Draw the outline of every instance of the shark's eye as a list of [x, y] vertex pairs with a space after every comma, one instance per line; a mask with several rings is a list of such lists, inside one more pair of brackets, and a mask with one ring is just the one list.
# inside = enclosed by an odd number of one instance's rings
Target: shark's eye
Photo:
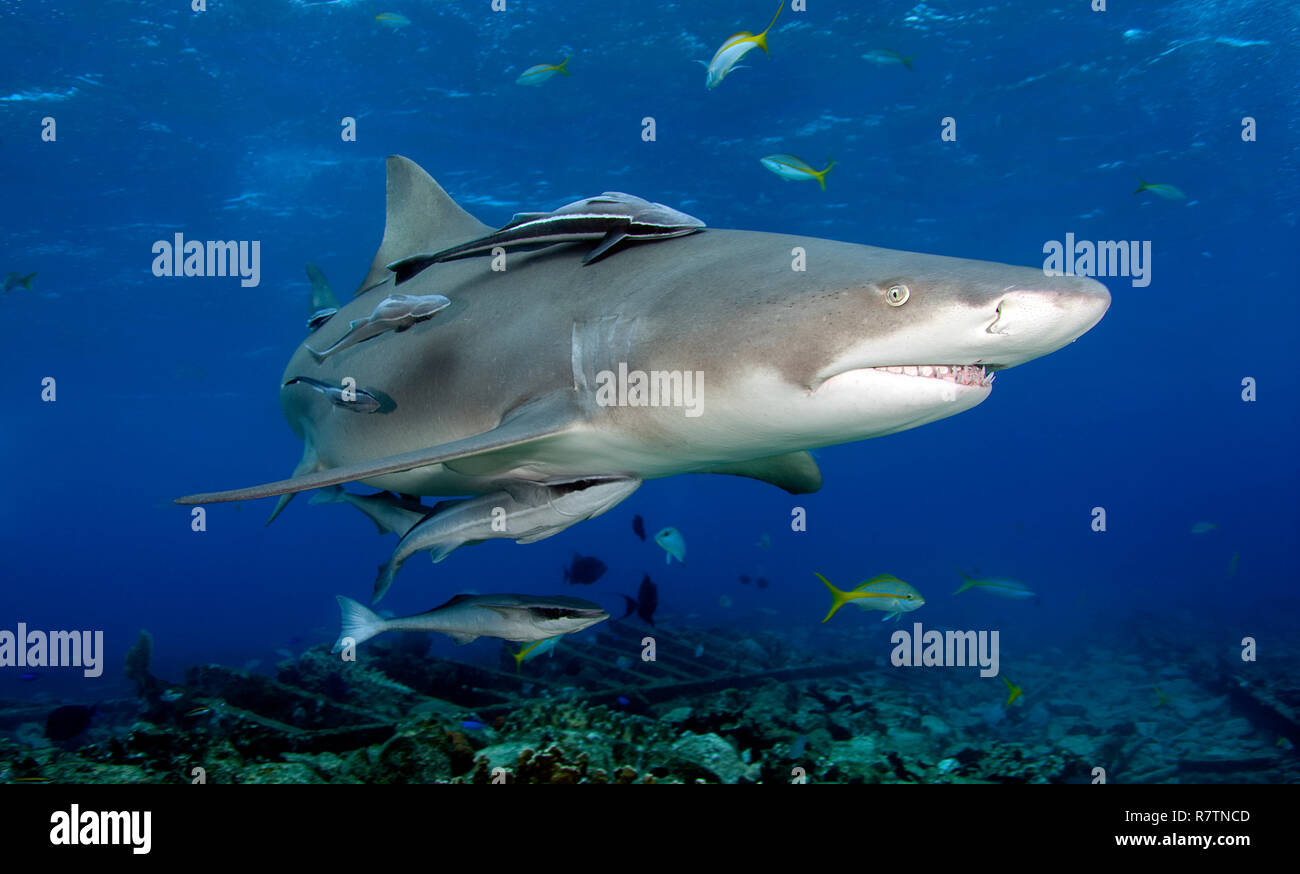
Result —
[[906, 285], [897, 284], [890, 287], [886, 292], [886, 300], [889, 305], [894, 306], [900, 306], [907, 302], [910, 296], [910, 292]]

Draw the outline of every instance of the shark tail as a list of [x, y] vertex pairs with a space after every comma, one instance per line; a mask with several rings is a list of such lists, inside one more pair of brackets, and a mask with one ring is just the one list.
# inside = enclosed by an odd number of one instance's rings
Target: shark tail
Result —
[[366, 607], [352, 599], [340, 595], [336, 597], [341, 611], [341, 628], [340, 635], [331, 651], [336, 653], [342, 650], [346, 639], [351, 638], [354, 644], [359, 644], [386, 630], [387, 621]]
[[832, 603], [830, 610], [822, 621], [824, 625], [840, 608], [850, 601], [854, 599], [854, 593], [840, 590], [833, 585], [823, 576], [819, 573], [814, 574], [821, 580], [831, 593]]

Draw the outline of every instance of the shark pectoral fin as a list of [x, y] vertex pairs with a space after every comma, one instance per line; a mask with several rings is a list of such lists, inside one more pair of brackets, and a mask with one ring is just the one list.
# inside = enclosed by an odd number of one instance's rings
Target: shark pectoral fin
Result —
[[421, 168], [407, 158], [394, 155], [387, 158], [386, 221], [383, 240], [367, 275], [357, 290], [358, 295], [383, 283], [391, 277], [386, 265], [417, 252], [436, 252], [463, 241], [484, 235], [493, 230], [468, 214]]
[[[294, 477], [319, 470], [319, 464], [318, 455], [311, 436], [309, 432], [304, 440], [304, 448], [302, 457], [292, 473]], [[287, 506], [295, 494], [283, 494], [263, 526], [269, 526]]]
[[590, 264], [603, 257], [627, 237], [625, 230], [621, 229], [609, 231], [599, 244], [584, 257], [582, 263], [585, 265]]
[[511, 412], [492, 430], [459, 440], [378, 459], [351, 464], [250, 487], [219, 492], [194, 494], [175, 499], [175, 503], [189, 505], [248, 500], [286, 494], [377, 477], [480, 455], [490, 458], [482, 466], [487, 467], [509, 461], [508, 453], [520, 446], [563, 433], [574, 423], [572, 407], [562, 396], [554, 395], [524, 405]]
[[720, 465], [702, 470], [697, 473], [726, 474], [752, 478], [775, 485], [792, 494], [804, 494], [816, 492], [821, 488], [823, 481], [818, 465], [810, 453], [805, 450], [782, 455]]
[[477, 635], [472, 634], [450, 633], [449, 635], [455, 644], [460, 645], [465, 645], [470, 643], [477, 639]]

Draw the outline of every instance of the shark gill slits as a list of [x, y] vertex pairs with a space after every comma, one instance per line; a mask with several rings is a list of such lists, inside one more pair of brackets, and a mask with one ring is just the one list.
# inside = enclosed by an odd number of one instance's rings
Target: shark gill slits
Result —
[[896, 307], [901, 306], [907, 302], [910, 296], [910, 291], [906, 285], [899, 283], [890, 286], [887, 290], [885, 295], [886, 301], [890, 306]]

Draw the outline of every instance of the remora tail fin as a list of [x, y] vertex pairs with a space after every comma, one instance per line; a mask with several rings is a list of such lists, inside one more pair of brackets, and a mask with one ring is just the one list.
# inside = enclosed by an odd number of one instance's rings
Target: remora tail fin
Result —
[[457, 243], [489, 233], [492, 229], [467, 213], [419, 166], [405, 157], [394, 155], [387, 157], [386, 220], [383, 240], [367, 274], [355, 294], [360, 294], [388, 280], [392, 275], [386, 265], [415, 253], [439, 251]]
[[363, 605], [345, 596], [336, 596], [341, 611], [341, 632], [331, 652], [336, 653], [343, 650], [345, 638], [351, 638], [355, 644], [359, 644], [386, 630], [387, 621]]

